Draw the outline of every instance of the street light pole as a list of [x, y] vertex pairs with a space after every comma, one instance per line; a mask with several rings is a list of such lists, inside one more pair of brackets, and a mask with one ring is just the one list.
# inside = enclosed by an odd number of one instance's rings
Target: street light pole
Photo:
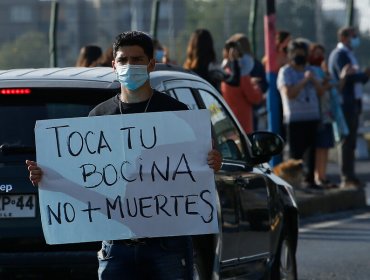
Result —
[[250, 13], [249, 22], [249, 35], [251, 42], [252, 52], [255, 56], [256, 54], [256, 27], [257, 17], [258, 5], [258, 1], [256, 0], [252, 0], [251, 3]]
[[56, 34], [57, 32], [58, 12], [58, 2], [56, 1], [52, 1], [51, 4], [50, 27], [49, 25], [49, 59], [50, 67], [57, 67], [57, 38]]
[[347, 26], [352, 26], [353, 24], [353, 16], [354, 4], [354, 0], [347, 0], [346, 5], [346, 22]]
[[[276, 50], [275, 41], [276, 31], [275, 0], [266, 0], [266, 13], [264, 17], [264, 29], [265, 43], [266, 67], [266, 71], [267, 79], [269, 83], [269, 89], [267, 95], [268, 126], [268, 129], [274, 133], [281, 134], [281, 111], [280, 113], [281, 101], [280, 96], [276, 85], [277, 75], [276, 54]], [[273, 157], [270, 163], [273, 167], [278, 164], [282, 161], [282, 154], [277, 156]]]
[[160, 5], [160, 0], [155, 0], [153, 3], [152, 7], [151, 22], [150, 32], [153, 38], [156, 39], [157, 39], [158, 20]]

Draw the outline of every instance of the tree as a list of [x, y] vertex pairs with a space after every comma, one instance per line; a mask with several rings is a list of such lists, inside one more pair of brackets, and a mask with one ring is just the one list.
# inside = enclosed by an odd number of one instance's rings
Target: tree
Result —
[[193, 31], [198, 28], [204, 28], [209, 30], [213, 36], [215, 50], [217, 54], [218, 61], [222, 60], [222, 49], [226, 40], [233, 34], [239, 32], [248, 34], [248, 21], [250, 5], [250, 1], [240, 0], [186, 0], [186, 29], [179, 35], [177, 44], [181, 51], [179, 61], [184, 62], [187, 43]]
[[306, 38], [313, 41], [316, 41], [315, 26], [315, 7], [316, 1], [279, 0], [281, 1], [277, 1], [276, 9], [277, 17], [277, 29], [281, 29], [289, 31], [295, 38], [300, 37]]
[[49, 66], [48, 45], [46, 37], [43, 33], [37, 32], [27, 32], [12, 42], [4, 43], [0, 48], [0, 69], [23, 68], [33, 68], [45, 67]]
[[[283, 29], [291, 32], [291, 33], [294, 38], [301, 37], [307, 38], [311, 41], [316, 42], [318, 41], [315, 25], [319, 21], [315, 19], [315, 8], [317, 0], [313, 1], [293, 0], [277, 0], [277, 29]], [[321, 19], [322, 26], [321, 30], [323, 31], [323, 42], [317, 42], [324, 45], [326, 49], [326, 54], [329, 55], [330, 51], [335, 48], [337, 41], [337, 33], [338, 29], [346, 24], [345, 18], [343, 18], [343, 23], [341, 24], [328, 19], [322, 16], [322, 21]], [[355, 51], [358, 59], [361, 65], [370, 65], [370, 59], [368, 54], [368, 50], [370, 47], [370, 40], [366, 34], [361, 35], [361, 46]], [[355, 16], [357, 20], [359, 12], [355, 10], [354, 12]], [[354, 24], [356, 27], [356, 22]]]

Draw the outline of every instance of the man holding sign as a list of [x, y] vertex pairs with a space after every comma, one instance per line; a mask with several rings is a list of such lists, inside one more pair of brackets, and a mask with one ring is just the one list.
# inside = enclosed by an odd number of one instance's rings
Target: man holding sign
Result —
[[[102, 249], [98, 252], [99, 266], [99, 279], [192, 279], [193, 269], [193, 252], [190, 236], [176, 236], [174, 237], [163, 237], [120, 240], [107, 240], [102, 242]], [[116, 96], [98, 105], [90, 112], [89, 116], [118, 115], [138, 113], [188, 110], [187, 106], [163, 93], [157, 92], [151, 88], [149, 80], [149, 73], [155, 69], [155, 60], [153, 56], [153, 41], [147, 34], [137, 31], [130, 31], [118, 35], [113, 46], [114, 61], [112, 61], [113, 68], [121, 85], [121, 92]], [[36, 185], [41, 181], [42, 171], [35, 161], [26, 161], [30, 175], [31, 182]], [[215, 150], [210, 150], [207, 159], [209, 167], [217, 172], [221, 166], [221, 154]]]

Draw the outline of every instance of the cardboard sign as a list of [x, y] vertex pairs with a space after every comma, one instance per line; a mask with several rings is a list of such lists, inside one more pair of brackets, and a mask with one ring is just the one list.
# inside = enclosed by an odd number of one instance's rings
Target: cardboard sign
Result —
[[39, 185], [39, 200], [43, 230], [47, 244], [56, 244], [149, 237], [204, 234], [218, 232], [216, 201], [216, 193], [213, 170], [207, 165], [207, 155], [211, 148], [211, 126], [209, 110], [166, 112], [47, 120], [37, 121], [35, 129], [37, 156], [37, 161], [43, 172], [43, 178]]

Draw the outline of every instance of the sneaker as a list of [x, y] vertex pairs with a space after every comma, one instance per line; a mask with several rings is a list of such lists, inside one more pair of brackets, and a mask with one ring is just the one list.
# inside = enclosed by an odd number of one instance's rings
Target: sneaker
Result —
[[322, 186], [324, 185], [317, 184], [313, 182], [309, 181], [304, 181], [303, 184], [303, 188], [308, 191], [322, 191], [326, 189]]
[[336, 189], [340, 187], [336, 184], [327, 179], [323, 179], [325, 180], [320, 180], [318, 181], [318, 185], [321, 185], [323, 188], [328, 189]]
[[312, 183], [312, 184], [308, 186], [310, 189], [317, 190], [325, 190], [326, 188], [321, 184]]
[[361, 188], [362, 184], [359, 179], [355, 178], [351, 179], [349, 179], [342, 181], [341, 185], [340, 183], [340, 187], [341, 189], [350, 188]]

